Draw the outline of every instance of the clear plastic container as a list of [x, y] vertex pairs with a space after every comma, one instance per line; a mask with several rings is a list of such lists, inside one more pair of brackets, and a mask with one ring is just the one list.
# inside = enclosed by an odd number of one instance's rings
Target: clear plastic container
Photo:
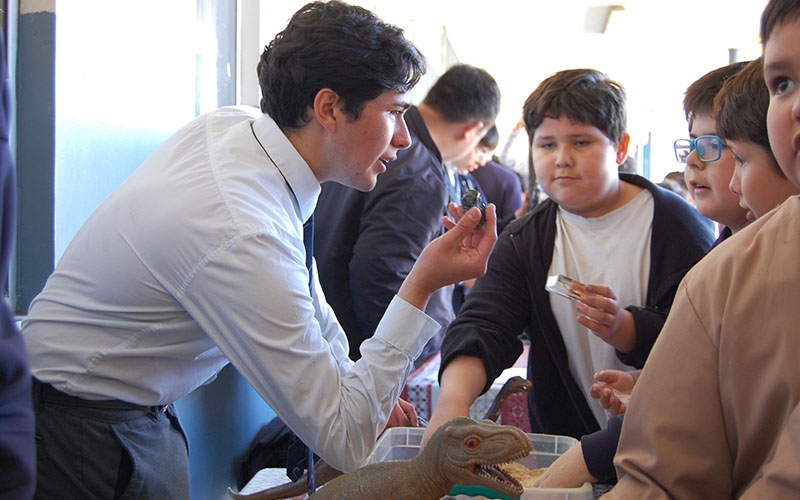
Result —
[[[388, 429], [381, 437], [372, 453], [367, 459], [365, 464], [396, 460], [409, 460], [418, 454], [424, 430], [423, 428], [398, 427]], [[531, 469], [548, 467], [562, 454], [568, 449], [577, 443], [576, 439], [566, 436], [528, 433], [527, 435], [533, 449], [530, 455], [516, 461]], [[520, 499], [524, 500], [593, 500], [593, 490], [590, 483], [585, 483], [580, 488], [526, 488]], [[454, 498], [483, 498], [460, 495]]]

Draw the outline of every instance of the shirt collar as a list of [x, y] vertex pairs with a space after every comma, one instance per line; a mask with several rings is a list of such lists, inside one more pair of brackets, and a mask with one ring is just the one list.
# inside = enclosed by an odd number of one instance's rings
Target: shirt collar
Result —
[[294, 195], [298, 204], [301, 220], [306, 221], [313, 214], [321, 190], [321, 186], [310, 168], [278, 126], [270, 116], [265, 113], [253, 122], [253, 130], [258, 140], [267, 152], [269, 157], [282, 174]]

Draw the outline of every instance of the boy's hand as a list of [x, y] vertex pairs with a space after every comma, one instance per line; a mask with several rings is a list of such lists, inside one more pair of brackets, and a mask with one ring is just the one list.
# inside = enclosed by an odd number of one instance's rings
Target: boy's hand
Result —
[[586, 482], [594, 483], [598, 479], [591, 475], [585, 462], [582, 451], [581, 443], [580, 442], [570, 448], [548, 467], [544, 474], [535, 481], [533, 487], [538, 488], [576, 488], [581, 486]]
[[622, 352], [630, 352], [635, 347], [636, 335], [632, 314], [620, 306], [613, 289], [607, 286], [594, 284], [585, 284], [585, 293], [575, 307], [581, 315], [577, 319], [578, 323], [589, 329], [596, 335], [606, 342]]
[[590, 394], [593, 398], [598, 399], [602, 407], [608, 411], [611, 415], [619, 415], [626, 412], [628, 400], [635, 384], [635, 378], [631, 373], [619, 370], [613, 370], [609, 369], [600, 371], [595, 374], [595, 379], [600, 383], [594, 384], [590, 387]]

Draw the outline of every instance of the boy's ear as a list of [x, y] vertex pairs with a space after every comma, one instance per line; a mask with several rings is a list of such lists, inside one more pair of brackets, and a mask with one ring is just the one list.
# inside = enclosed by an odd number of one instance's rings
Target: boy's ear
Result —
[[630, 135], [626, 132], [621, 139], [617, 147], [616, 157], [616, 161], [617, 165], [621, 165], [626, 159], [630, 140]]
[[313, 104], [313, 114], [315, 119], [322, 127], [331, 132], [335, 130], [338, 121], [342, 116], [340, 112], [341, 108], [341, 98], [336, 92], [328, 88], [323, 88], [316, 93]]

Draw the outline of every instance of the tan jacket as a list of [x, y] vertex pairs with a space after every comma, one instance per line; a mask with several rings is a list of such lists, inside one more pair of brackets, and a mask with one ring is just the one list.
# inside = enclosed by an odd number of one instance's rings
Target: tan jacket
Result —
[[681, 499], [748, 498], [800, 498], [800, 289], [800, 198], [795, 196], [718, 247], [685, 276], [663, 330], [652, 351], [634, 391], [624, 422], [615, 464], [621, 481], [604, 499], [676, 498]]

